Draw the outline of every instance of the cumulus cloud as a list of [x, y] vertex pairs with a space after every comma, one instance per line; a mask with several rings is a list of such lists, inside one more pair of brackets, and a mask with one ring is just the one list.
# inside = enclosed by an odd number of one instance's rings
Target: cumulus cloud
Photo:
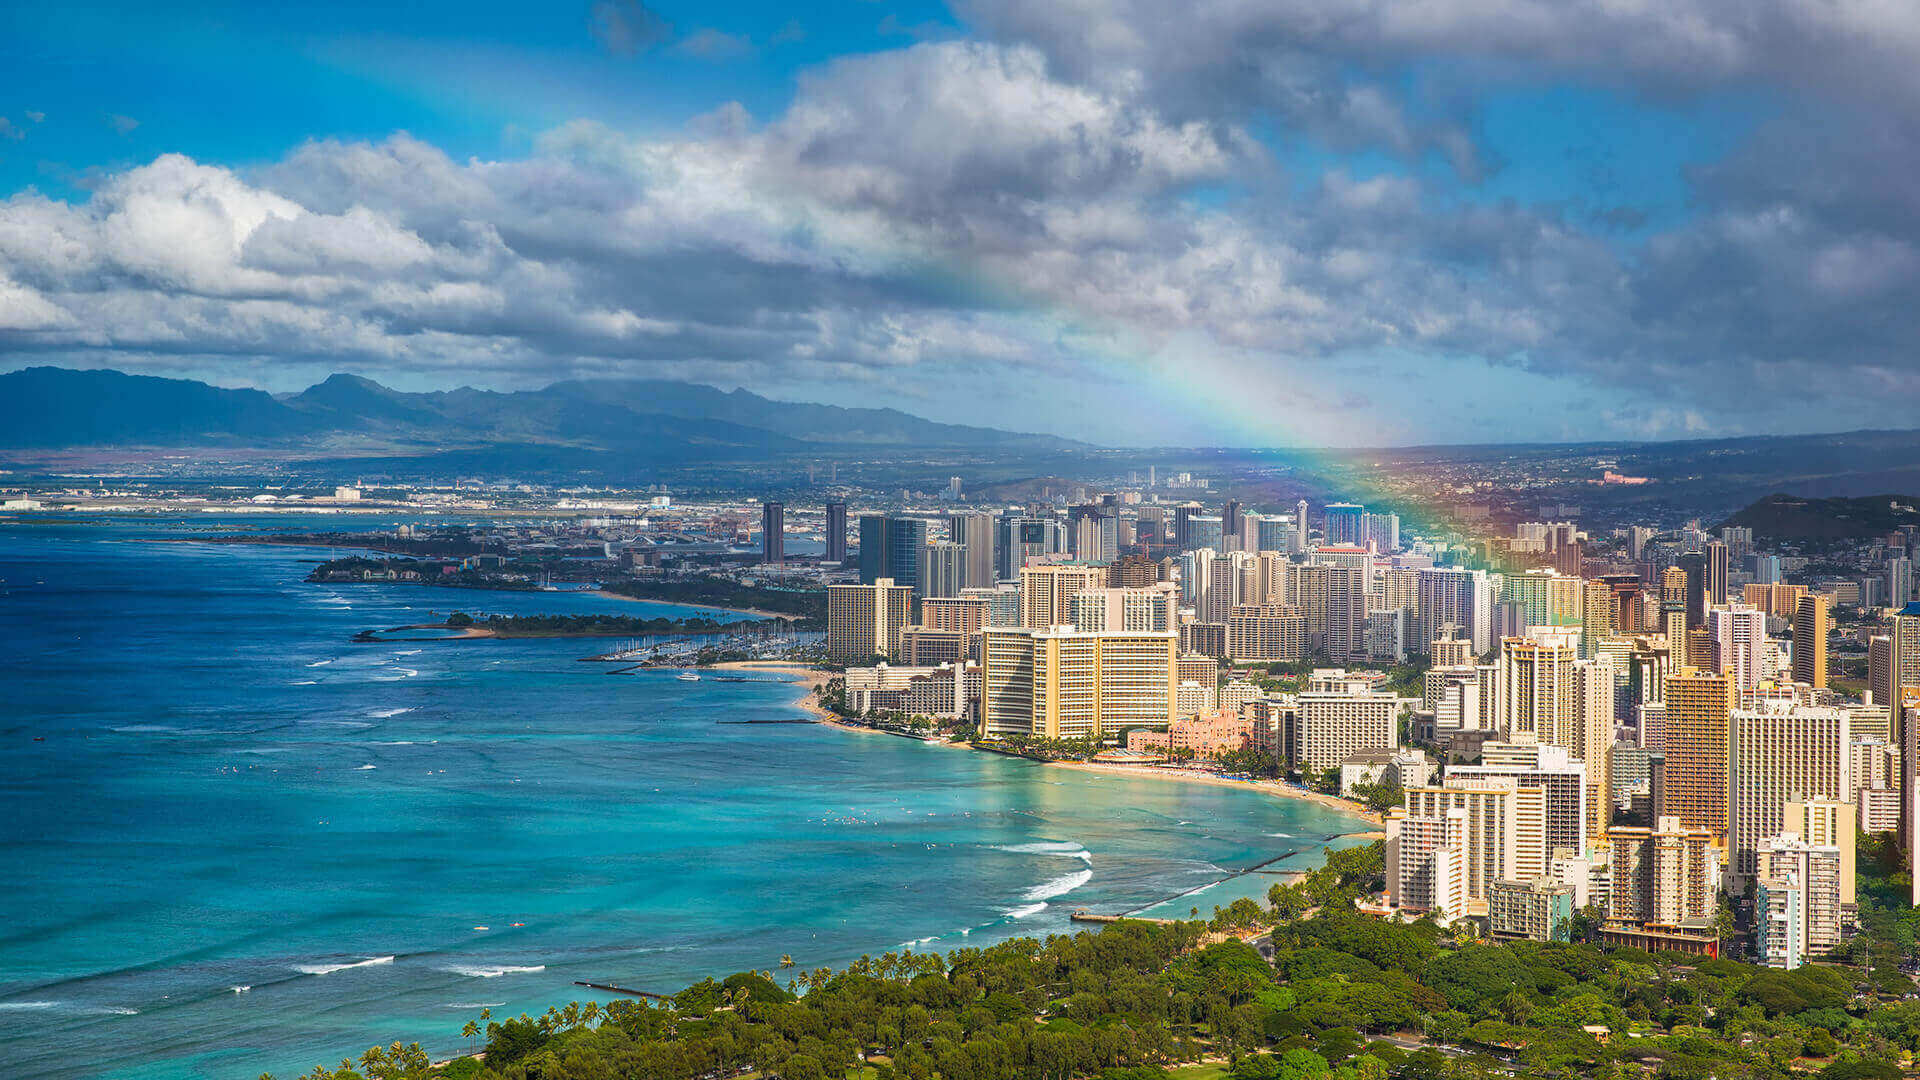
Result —
[[[1916, 33], [1872, 4], [1770, 5], [1472, 2], [1165, 5], [1116, 0], [1045, 6], [974, 0], [965, 13], [983, 35], [840, 59], [803, 73], [791, 104], [762, 122], [727, 104], [675, 134], [642, 136], [584, 121], [547, 131], [524, 158], [462, 161], [403, 133], [378, 142], [314, 141], [245, 174], [172, 154], [107, 177], [86, 201], [70, 205], [27, 192], [0, 203], [0, 349], [90, 359], [235, 356], [537, 379], [570, 372], [656, 373], [784, 383], [973, 378], [978, 371], [1091, 372], [1115, 356], [1230, 373], [1284, 372], [1287, 400], [1357, 404], [1339, 366], [1353, 355], [1383, 356], [1381, 379], [1420, 379], [1430, 357], [1472, 357], [1590, 385], [1609, 396], [1588, 434], [1687, 434], [1763, 422], [1727, 386], [1797, 390], [1785, 400], [1870, 422], [1916, 390], [1920, 208], [1908, 178], [1920, 161]], [[1730, 154], [1694, 169], [1692, 212], [1655, 230], [1640, 210], [1456, 198], [1499, 166], [1476, 138], [1477, 94], [1423, 92], [1460, 85], [1469, 63], [1487, 80], [1586, 79], [1662, 94], [1701, 94], [1748, 83], [1802, 87]], [[595, 4], [593, 31], [615, 53], [666, 41], [672, 29], [639, 3]], [[1305, 139], [1332, 155], [1314, 172], [1275, 152]], [[1869, 77], [1889, 89], [1879, 110], [1839, 108]], [[1356, 168], [1347, 154], [1384, 154], [1406, 168]], [[1408, 78], [1414, 62], [1450, 72], [1437, 83]]]

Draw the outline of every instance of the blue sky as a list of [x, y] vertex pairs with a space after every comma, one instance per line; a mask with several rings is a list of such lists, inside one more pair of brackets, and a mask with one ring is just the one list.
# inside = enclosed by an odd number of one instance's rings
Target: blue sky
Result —
[[1712, 0], [1634, 11], [1596, 2], [1434, 0], [1417, 10], [1365, 0], [1260, 5], [1094, 0], [1068, 8], [983, 0], [959, 4], [708, 5], [603, 0], [579, 4], [8, 5], [0, 20], [0, 365], [112, 366], [286, 391], [342, 369], [408, 388], [535, 385], [573, 375], [669, 376], [1113, 441], [1346, 444], [1671, 437], [1911, 425], [1920, 243], [1903, 177], [1920, 158], [1914, 36], [1864, 10], [1766, 1], [1730, 21]]

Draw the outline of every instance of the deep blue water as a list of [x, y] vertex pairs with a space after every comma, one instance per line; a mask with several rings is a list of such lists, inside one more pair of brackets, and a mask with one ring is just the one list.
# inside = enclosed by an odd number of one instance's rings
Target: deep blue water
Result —
[[[384, 1041], [419, 1040], [439, 1057], [465, 1050], [457, 1031], [486, 1004], [500, 1017], [594, 996], [574, 979], [669, 992], [710, 973], [777, 968], [782, 953], [811, 968], [903, 946], [940, 949], [1067, 929], [1070, 909], [1120, 910], [1172, 895], [1291, 849], [1316, 862], [1322, 837], [1358, 827], [1352, 819], [1314, 805], [1207, 786], [1090, 776], [987, 755], [808, 725], [731, 725], [716, 720], [797, 716], [792, 685], [676, 681], [669, 672], [619, 675], [577, 658], [600, 650], [595, 640], [350, 644], [357, 630], [427, 620], [429, 611], [684, 613], [689, 610], [579, 595], [303, 583], [316, 550], [153, 540], [202, 535], [199, 520], [0, 522], [0, 1044], [14, 1077], [289, 1077]], [[1253, 875], [1169, 905], [1180, 912], [1263, 890], [1274, 879]]]

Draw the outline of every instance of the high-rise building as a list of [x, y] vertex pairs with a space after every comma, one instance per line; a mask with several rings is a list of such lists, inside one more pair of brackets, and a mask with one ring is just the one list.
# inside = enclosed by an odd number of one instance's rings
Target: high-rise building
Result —
[[1511, 778], [1458, 778], [1440, 787], [1420, 786], [1406, 788], [1404, 812], [1398, 809], [1388, 817], [1388, 847], [1393, 847], [1396, 820], [1445, 820], [1451, 811], [1465, 811], [1464, 862], [1467, 913], [1483, 915], [1491, 886], [1501, 880], [1530, 880], [1547, 875], [1548, 865], [1546, 790], [1523, 785]]
[[1611, 919], [1643, 926], [1690, 929], [1709, 934], [1716, 911], [1721, 872], [1720, 834], [1711, 829], [1687, 827], [1674, 816], [1659, 816], [1652, 827], [1615, 826], [1608, 830], [1611, 884], [1608, 913]]
[[1306, 619], [1297, 608], [1280, 604], [1253, 604], [1236, 606], [1228, 617], [1226, 651], [1233, 660], [1296, 662], [1305, 657], [1307, 649]]
[[1682, 554], [1676, 566], [1685, 573], [1685, 604], [1686, 626], [1689, 630], [1698, 628], [1704, 624], [1706, 610], [1709, 604], [1707, 555], [1703, 552], [1695, 551]]
[[1804, 798], [1791, 800], [1786, 805], [1781, 832], [1797, 834], [1810, 844], [1834, 848], [1840, 855], [1839, 899], [1842, 904], [1850, 906], [1856, 903], [1857, 840], [1859, 828], [1855, 802]]
[[1586, 582], [1582, 578], [1565, 576], [1551, 570], [1530, 570], [1524, 573], [1504, 575], [1500, 600], [1520, 606], [1528, 627], [1580, 627], [1583, 621]]
[[1343, 503], [1327, 504], [1324, 509], [1325, 525], [1325, 543], [1330, 546], [1361, 546], [1365, 544], [1364, 526], [1365, 508], [1359, 505]]
[[1714, 607], [1708, 613], [1707, 629], [1714, 642], [1716, 663], [1720, 670], [1732, 677], [1737, 688], [1743, 691], [1757, 688], [1763, 677], [1762, 653], [1767, 644], [1765, 613], [1756, 608], [1735, 605]]
[[1284, 554], [1291, 552], [1294, 532], [1294, 522], [1283, 516], [1264, 515], [1257, 522], [1255, 550], [1276, 552]]
[[1704, 550], [1706, 577], [1705, 590], [1707, 604], [1712, 605], [1721, 605], [1727, 602], [1729, 559], [1728, 545], [1718, 540], [1707, 542]]
[[1070, 513], [1070, 540], [1074, 557], [1084, 563], [1107, 565], [1117, 561], [1119, 544], [1118, 519], [1107, 506], [1075, 506]]
[[1392, 695], [1329, 690], [1304, 692], [1296, 696], [1298, 733], [1295, 748], [1295, 765], [1319, 773], [1338, 766], [1348, 757], [1361, 752], [1398, 749], [1401, 701]]
[[1179, 628], [1178, 608], [1179, 594], [1177, 584], [1166, 582], [1135, 588], [1102, 587], [1080, 588], [1072, 597], [1073, 625], [1081, 631], [1176, 632]]
[[989, 624], [991, 600], [977, 591], [975, 595], [958, 595], [951, 597], [929, 597], [922, 600], [920, 607], [920, 625], [932, 629], [972, 634]]
[[1499, 691], [1496, 714], [1498, 727], [1510, 736], [1530, 738], [1541, 742], [1557, 742], [1554, 736], [1569, 723], [1573, 704], [1573, 667], [1578, 651], [1568, 640], [1539, 641], [1527, 638], [1504, 638], [1499, 659]]
[[1788, 801], [1809, 799], [1840, 803], [1849, 799], [1850, 742], [1847, 712], [1842, 709], [1798, 704], [1777, 700], [1759, 700], [1753, 708], [1735, 708], [1730, 712], [1728, 763], [1729, 790], [1727, 807], [1731, 878], [1744, 890], [1757, 873], [1757, 854], [1761, 841], [1782, 831]]
[[1309, 544], [1308, 507], [1306, 500], [1297, 500], [1292, 543], [1290, 550], [1292, 554], [1303, 554], [1308, 550]]
[[1204, 509], [1199, 503], [1190, 501], [1174, 507], [1173, 526], [1174, 531], [1173, 540], [1175, 548], [1180, 551], [1186, 551], [1198, 546], [1193, 542], [1191, 523], [1193, 517], [1200, 515]]
[[1792, 618], [1792, 680], [1818, 688], [1826, 688], [1828, 679], [1827, 647], [1830, 624], [1827, 598], [1819, 595], [1803, 595], [1798, 598]]
[[863, 514], [859, 519], [861, 583], [872, 584], [885, 577], [919, 595], [922, 588], [921, 561], [927, 538], [926, 520], [901, 515]]
[[1010, 581], [1016, 579], [1020, 567], [1032, 559], [1041, 559], [1066, 552], [1065, 531], [1060, 522], [1052, 518], [1027, 516], [1019, 514], [1005, 514], [995, 520], [993, 543], [997, 580]]
[[1018, 572], [1021, 595], [1021, 626], [1038, 629], [1074, 624], [1074, 596], [1084, 589], [1104, 588], [1107, 574], [1106, 568], [1072, 563], [1037, 563], [1021, 567]]
[[994, 554], [994, 523], [991, 515], [975, 513], [961, 513], [949, 516], [949, 539], [963, 546], [961, 581], [962, 588], [991, 586], [997, 581]]
[[[1243, 535], [1242, 509], [1241, 503], [1235, 499], [1227, 499], [1224, 504], [1221, 515], [1223, 536], [1236, 539]], [[1241, 550], [1237, 543], [1229, 546], [1224, 550]]]
[[1566, 749], [1523, 739], [1512, 742], [1488, 742], [1483, 745], [1480, 765], [1449, 765], [1444, 772], [1448, 784], [1467, 779], [1510, 779], [1524, 787], [1537, 787], [1546, 792], [1546, 843], [1549, 849], [1564, 847], [1582, 851], [1596, 838], [1588, 822], [1587, 767]]
[[876, 656], [894, 658], [900, 653], [901, 630], [911, 621], [912, 591], [886, 578], [881, 578], [870, 584], [836, 584], [828, 586], [828, 621], [826, 652], [832, 659], [864, 661]]
[[921, 597], [947, 597], [958, 596], [963, 583], [966, 549], [964, 545], [950, 541], [929, 541], [923, 550], [921, 558]]
[[1002, 582], [990, 587], [966, 587], [961, 590], [961, 598], [979, 598], [987, 605], [981, 626], [1016, 627], [1022, 625], [1021, 591], [1016, 583]]
[[1888, 604], [1896, 608], [1903, 607], [1913, 596], [1913, 565], [1911, 560], [1903, 556], [1896, 556], [1888, 559], [1886, 572]]
[[762, 539], [763, 554], [762, 563], [777, 565], [784, 563], [784, 508], [782, 503], [773, 501], [763, 502]]
[[982, 729], [988, 735], [1021, 734], [1051, 738], [1082, 738], [1138, 726], [1167, 727], [1177, 715], [1177, 633], [1084, 632], [1058, 625], [1049, 629], [987, 629], [983, 631], [982, 691]]
[[1684, 666], [1667, 678], [1664, 747], [1665, 759], [1660, 804], [1654, 808], [1657, 816], [1675, 818], [1683, 828], [1705, 830], [1717, 838], [1725, 836], [1727, 828], [1729, 721], [1738, 695], [1732, 679], [1724, 673]]
[[1495, 641], [1492, 629], [1493, 586], [1485, 572], [1460, 568], [1425, 568], [1418, 571], [1418, 596], [1416, 605], [1419, 639], [1429, 641], [1445, 636], [1442, 631], [1446, 626], [1454, 628], [1453, 635], [1468, 640], [1475, 655], [1485, 654], [1493, 648]]
[[1366, 659], [1365, 622], [1368, 595], [1366, 570], [1356, 566], [1294, 564], [1289, 567], [1287, 592], [1304, 616], [1310, 647], [1337, 662]]
[[1826, 956], [1842, 943], [1844, 861], [1838, 848], [1813, 842], [1790, 831], [1764, 840], [1757, 858], [1756, 945], [1762, 964], [1792, 970], [1809, 959]]
[[842, 565], [846, 562], [847, 510], [846, 502], [835, 501], [826, 504], [825, 551], [825, 562]]
[[1398, 551], [1400, 547], [1400, 516], [1393, 513], [1366, 513], [1363, 519], [1363, 546], [1370, 546], [1375, 552], [1385, 555]]

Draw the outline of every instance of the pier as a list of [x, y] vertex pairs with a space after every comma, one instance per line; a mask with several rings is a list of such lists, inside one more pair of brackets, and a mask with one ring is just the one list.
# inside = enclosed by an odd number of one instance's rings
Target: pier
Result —
[[670, 1001], [671, 997], [667, 995], [620, 987], [615, 985], [576, 980], [574, 984], [592, 989], [660, 1001]]

